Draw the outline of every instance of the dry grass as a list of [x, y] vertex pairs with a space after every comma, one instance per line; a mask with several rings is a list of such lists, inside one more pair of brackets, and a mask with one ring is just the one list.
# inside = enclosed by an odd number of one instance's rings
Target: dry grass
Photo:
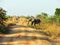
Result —
[[50, 38], [55, 38], [59, 36], [60, 34], [60, 26], [56, 24], [42, 24], [39, 26], [35, 26], [39, 28], [48, 34], [50, 34], [48, 35], [52, 37]]

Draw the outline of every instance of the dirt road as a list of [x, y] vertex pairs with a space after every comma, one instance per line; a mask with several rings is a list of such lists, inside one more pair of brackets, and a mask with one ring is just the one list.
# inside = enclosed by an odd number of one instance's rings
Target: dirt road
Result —
[[[13, 25], [13, 26], [9, 26], [10, 32], [9, 34], [5, 34], [5, 35], [4, 34], [2, 38], [0, 37], [0, 45], [57, 45], [57, 41], [54, 41], [49, 39], [49, 36], [42, 32], [41, 30], [37, 30], [26, 26], [21, 26], [21, 25]], [[58, 43], [60, 43], [59, 41]], [[59, 44], [58, 45], [59, 45]]]

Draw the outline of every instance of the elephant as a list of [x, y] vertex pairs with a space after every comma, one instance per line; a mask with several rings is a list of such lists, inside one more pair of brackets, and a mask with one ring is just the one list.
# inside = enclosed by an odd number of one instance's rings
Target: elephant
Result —
[[33, 18], [29, 19], [29, 22], [31, 22], [31, 26], [32, 25], [36, 26], [34, 25], [39, 24], [41, 23], [41, 20], [39, 19], [31, 19]]

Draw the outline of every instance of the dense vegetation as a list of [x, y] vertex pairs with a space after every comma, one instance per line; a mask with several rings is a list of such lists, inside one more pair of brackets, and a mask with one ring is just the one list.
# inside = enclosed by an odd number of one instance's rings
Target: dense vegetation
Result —
[[5, 22], [7, 18], [6, 14], [6, 11], [2, 8], [0, 8], [0, 33], [7, 33], [8, 31], [6, 28], [4, 20]]

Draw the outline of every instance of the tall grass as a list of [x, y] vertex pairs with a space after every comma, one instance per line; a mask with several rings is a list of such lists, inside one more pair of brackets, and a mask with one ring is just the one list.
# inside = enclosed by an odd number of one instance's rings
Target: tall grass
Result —
[[50, 38], [55, 38], [59, 36], [60, 34], [60, 26], [56, 24], [46, 23], [48, 24], [41, 24], [36, 26], [32, 26], [32, 27], [37, 29], [38, 30], [39, 29], [48, 34]]

